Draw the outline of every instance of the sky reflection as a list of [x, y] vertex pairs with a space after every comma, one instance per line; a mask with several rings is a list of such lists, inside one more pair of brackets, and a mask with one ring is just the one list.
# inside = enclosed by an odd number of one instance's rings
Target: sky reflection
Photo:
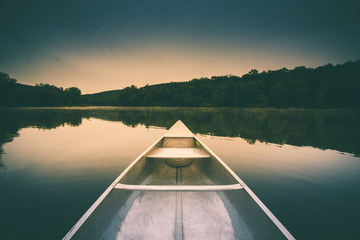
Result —
[[[139, 124], [125, 124], [119, 121], [111, 121], [90, 117], [82, 119], [81, 124], [70, 126], [72, 121], [51, 129], [42, 129], [31, 127], [22, 128], [12, 142], [3, 144], [4, 152], [2, 160], [7, 169], [0, 169], [0, 211], [3, 216], [0, 220], [0, 239], [12, 238], [19, 239], [34, 235], [41, 239], [61, 238], [109, 185], [131, 162], [166, 131], [163, 127]], [[360, 158], [352, 155], [332, 150], [327, 150], [306, 146], [282, 145], [234, 137], [224, 137], [201, 134], [196, 135], [232, 168], [271, 210], [296, 238], [313, 239], [323, 238], [332, 239], [343, 237], [351, 238], [360, 234], [356, 228], [360, 197]], [[38, 225], [47, 227], [40, 235], [37, 230]], [[20, 231], [15, 231], [19, 225], [24, 226]], [[51, 225], [47, 219], [52, 219]]]
[[246, 174], [272, 176], [278, 177], [280, 175], [287, 177], [297, 178], [311, 182], [328, 181], [330, 176], [343, 176], [353, 172], [353, 176], [359, 173], [360, 167], [360, 158], [354, 156], [350, 154], [343, 153], [333, 150], [323, 150], [316, 148], [307, 146], [303, 147], [299, 147], [285, 144], [281, 145], [256, 141], [254, 144], [250, 144], [245, 140], [241, 138], [231, 138], [217, 137], [205, 135], [200, 135], [199, 138], [208, 144], [208, 146], [230, 165], [237, 170], [239, 175]]
[[88, 119], [83, 121], [80, 127], [73, 127], [68, 125], [51, 130], [44, 130], [33, 128], [22, 129], [19, 133], [21, 137], [15, 138], [12, 143], [5, 146], [7, 159], [9, 159], [6, 164], [8, 171], [30, 170], [47, 175], [51, 175], [54, 171], [58, 174], [67, 174], [76, 172], [93, 171], [100, 168], [113, 167], [123, 168], [127, 166], [136, 156], [140, 154], [139, 149], [145, 149], [154, 142], [154, 137], [160, 137], [165, 130], [161, 129], [153, 129], [150, 131], [144, 126], [140, 126], [133, 128], [127, 126], [119, 122], [111, 122], [95, 119]]

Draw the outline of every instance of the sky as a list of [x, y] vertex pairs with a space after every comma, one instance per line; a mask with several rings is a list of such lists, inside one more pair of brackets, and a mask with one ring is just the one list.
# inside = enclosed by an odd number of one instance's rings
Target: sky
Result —
[[360, 2], [356, 0], [271, 0], [130, 0], [0, 0], [0, 72], [5, 72], [20, 83], [33, 85], [37, 83], [47, 83], [65, 88], [75, 86], [80, 88], [83, 93], [92, 93], [123, 88], [132, 85], [139, 87], [166, 82], [188, 81], [194, 78], [207, 77], [232, 74], [240, 76], [254, 69], [262, 71], [279, 69], [285, 67], [291, 69], [297, 66], [315, 67], [329, 63], [337, 64], [360, 59]]

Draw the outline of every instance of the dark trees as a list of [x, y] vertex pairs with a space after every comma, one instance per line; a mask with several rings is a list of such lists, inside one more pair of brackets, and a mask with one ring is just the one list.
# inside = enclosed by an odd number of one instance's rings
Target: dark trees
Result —
[[230, 75], [196, 79], [186, 82], [173, 82], [165, 84], [149, 85], [139, 88], [133, 85], [123, 89], [94, 94], [82, 95], [80, 89], [74, 87], [66, 89], [47, 84], [38, 84], [34, 87], [16, 83], [16, 79], [11, 79], [8, 74], [0, 73], [0, 106], [59, 106], [70, 105], [125, 106], [152, 106], [169, 107], [174, 106], [197, 107], [276, 107], [283, 108], [287, 107], [306, 108], [360, 108], [360, 60], [334, 66], [330, 64], [316, 68], [297, 67], [291, 71], [285, 68], [273, 71], [260, 72], [254, 69], [241, 77]]
[[80, 89], [73, 87], [65, 89], [57, 87], [53, 85], [45, 84], [41, 83], [34, 86], [25, 85], [16, 83], [16, 80], [9, 77], [9, 75], [5, 73], [0, 73], [0, 107], [32, 106], [69, 106], [76, 105], [80, 103], [80, 99], [81, 93]]

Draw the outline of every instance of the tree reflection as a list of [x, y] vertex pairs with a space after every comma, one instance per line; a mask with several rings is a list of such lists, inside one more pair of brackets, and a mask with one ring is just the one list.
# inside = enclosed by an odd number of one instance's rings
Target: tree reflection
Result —
[[246, 140], [249, 144], [253, 144], [257, 141], [279, 144], [288, 144], [298, 146], [311, 146], [323, 149], [331, 149], [354, 154], [360, 157], [360, 146], [359, 142], [360, 136], [360, 110], [301, 110], [267, 109], [242, 109], [220, 108], [113, 108], [40, 108], [0, 109], [0, 168], [6, 168], [1, 160], [1, 156], [4, 152], [3, 145], [17, 137], [20, 129], [31, 127], [42, 129], [53, 129], [63, 125], [80, 126], [83, 118], [96, 118], [111, 121], [119, 121], [131, 127], [141, 125], [170, 128], [179, 118], [195, 133], [231, 137], [240, 137]]

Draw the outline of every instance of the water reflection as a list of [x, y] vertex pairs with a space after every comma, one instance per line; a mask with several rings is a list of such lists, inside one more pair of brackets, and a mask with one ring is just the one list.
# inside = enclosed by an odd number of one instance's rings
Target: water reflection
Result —
[[[5, 153], [3, 157], [7, 170], [0, 170], [0, 211], [1, 215], [0, 222], [0, 239], [61, 239], [72, 226], [110, 184], [136, 157], [142, 151], [154, 142], [154, 138], [160, 137], [165, 129], [148, 129], [144, 126], [139, 126], [135, 128], [128, 127], [120, 122], [112, 122], [96, 119], [84, 119], [79, 127], [73, 127], [68, 124], [51, 130], [47, 130], [31, 127], [22, 129], [18, 131], [19, 136], [10, 143], [4, 144]], [[42, 230], [38, 232], [41, 225]]]
[[[22, 239], [26, 238], [47, 239], [60, 239], [128, 164], [159, 137], [179, 118], [183, 120], [193, 132], [198, 133], [199, 138], [226, 162], [251, 188], [297, 239], [350, 239], [359, 234], [357, 217], [360, 210], [357, 204], [360, 200], [360, 158], [337, 152], [339, 151], [353, 153], [359, 155], [359, 111], [313, 110], [211, 109], [203, 109], [111, 108], [58, 108], [56, 109], [16, 109], [0, 110], [0, 145], [4, 150], [2, 167], [8, 170], [0, 169], [0, 211], [2, 215], [0, 219], [0, 239]], [[42, 232], [38, 233], [38, 226], [42, 226]], [[322, 151], [317, 148], [332, 149]]]
[[331, 149], [349, 153], [360, 156], [360, 146], [359, 142], [360, 136], [360, 111], [356, 110], [288, 110], [266, 109], [225, 109], [203, 108], [118, 108], [111, 107], [106, 108], [87, 108], [39, 108], [5, 109], [0, 110], [0, 167], [5, 167], [1, 160], [3, 152], [3, 144], [12, 141], [17, 136], [20, 129], [30, 127], [42, 129], [52, 129], [65, 124], [72, 126], [80, 126], [83, 119], [96, 118], [111, 121], [119, 121], [131, 127], [141, 124], [147, 126], [152, 126], [168, 128], [180, 118], [195, 133], [199, 133], [218, 136], [240, 137], [252, 144], [258, 141], [279, 144], [288, 144], [296, 146], [311, 146], [323, 149]]

